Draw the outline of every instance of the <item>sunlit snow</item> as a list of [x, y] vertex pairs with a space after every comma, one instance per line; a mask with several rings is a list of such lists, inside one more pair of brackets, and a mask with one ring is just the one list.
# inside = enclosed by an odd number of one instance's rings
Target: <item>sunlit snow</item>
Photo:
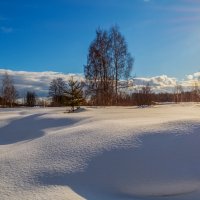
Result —
[[190, 104], [166, 105], [160, 105], [147, 108], [127, 107], [86, 107], [75, 113], [66, 113], [64, 108], [36, 108], [0, 109], [0, 200], [81, 200], [85, 199], [92, 200], [155, 200], [186, 200], [190, 199], [197, 200], [200, 196], [200, 105], [189, 103]]

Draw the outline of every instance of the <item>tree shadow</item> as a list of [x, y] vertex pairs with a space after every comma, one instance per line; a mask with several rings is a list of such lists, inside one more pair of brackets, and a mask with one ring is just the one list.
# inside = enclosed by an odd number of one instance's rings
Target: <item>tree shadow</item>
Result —
[[141, 145], [135, 148], [112, 150], [101, 154], [92, 159], [89, 163], [89, 166], [82, 172], [67, 174], [69, 173], [41, 173], [37, 180], [42, 184], [47, 185], [66, 185], [72, 188], [77, 193], [88, 200], [113, 199], [121, 199], [125, 200], [132, 199], [163, 199], [167, 200], [176, 199], [186, 199], [198, 189], [200, 185], [200, 161], [199, 156], [200, 148], [199, 144], [200, 142], [199, 125], [198, 127], [194, 127], [190, 134], [186, 134], [186, 133], [178, 135], [174, 133], [168, 133], [167, 131], [161, 134], [149, 134], [140, 137]]
[[57, 127], [68, 126], [72, 126], [77, 123], [84, 118], [78, 118], [74, 119], [70, 118], [55, 119], [51, 118], [40, 118], [40, 117], [45, 114], [35, 114], [19, 119], [13, 121], [7, 125], [1, 128], [0, 129], [0, 145], [12, 144], [18, 142], [35, 139], [40, 137], [44, 135], [44, 129]]

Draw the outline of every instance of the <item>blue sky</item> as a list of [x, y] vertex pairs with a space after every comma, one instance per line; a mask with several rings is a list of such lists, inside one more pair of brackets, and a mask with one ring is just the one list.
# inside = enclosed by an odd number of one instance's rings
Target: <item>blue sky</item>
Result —
[[107, 29], [111, 26], [117, 24], [120, 28], [121, 33], [124, 35], [128, 44], [129, 50], [135, 59], [133, 74], [140, 76], [152, 76], [164, 74], [183, 79], [185, 75], [200, 71], [200, 0], [100, 0], [16, 0], [0, 0], [0, 68], [16, 70], [35, 71], [55, 71], [67, 73], [83, 73], [83, 65], [86, 64], [88, 48], [90, 43], [94, 38], [96, 28], [101, 27]]

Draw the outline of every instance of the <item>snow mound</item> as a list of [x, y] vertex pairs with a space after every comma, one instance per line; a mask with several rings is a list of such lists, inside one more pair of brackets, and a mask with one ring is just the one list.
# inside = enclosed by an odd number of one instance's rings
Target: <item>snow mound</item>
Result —
[[200, 144], [200, 111], [195, 104], [182, 104], [180, 105], [165, 105], [142, 109], [138, 109], [134, 107], [84, 108], [84, 112], [74, 113], [64, 113], [64, 108], [30, 109], [0, 109], [0, 194], [2, 200], [25, 200], [30, 199], [45, 200], [81, 200], [85, 199], [92, 200], [113, 200], [124, 199], [131, 200], [146, 199], [151, 200], [155, 199], [180, 200], [192, 199], [196, 200], [200, 198], [200, 161], [199, 156]]

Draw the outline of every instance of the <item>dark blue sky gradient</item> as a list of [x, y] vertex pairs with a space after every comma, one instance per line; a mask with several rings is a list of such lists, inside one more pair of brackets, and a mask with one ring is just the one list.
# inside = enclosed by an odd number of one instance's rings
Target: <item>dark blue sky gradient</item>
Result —
[[16, 70], [37, 71], [57, 71], [67, 73], [83, 73], [83, 65], [86, 64], [88, 48], [90, 43], [95, 38], [95, 29], [99, 27], [106, 28], [116, 24], [120, 27], [120, 30], [125, 37], [128, 44], [129, 50], [135, 58], [135, 62], [133, 74], [140, 76], [152, 76], [164, 74], [177, 77], [182, 79], [186, 75], [200, 70], [200, 1], [196, 0], [109, 0], [103, 0], [99, 1], [95, 0], [0, 0], [0, 68]]

